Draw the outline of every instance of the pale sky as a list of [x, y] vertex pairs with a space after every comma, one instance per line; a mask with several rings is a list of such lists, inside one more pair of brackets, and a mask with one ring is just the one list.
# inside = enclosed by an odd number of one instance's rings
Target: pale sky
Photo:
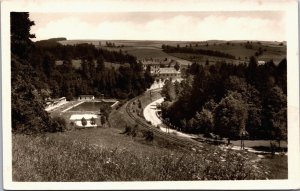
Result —
[[80, 13], [76, 12], [72, 13], [55, 12], [42, 13], [34, 12], [30, 12], [30, 19], [35, 22], [35, 26], [32, 27], [31, 32], [36, 34], [36, 40], [58, 37], [65, 37], [68, 39], [92, 39], [115, 40], [182, 40], [191, 41], [214, 40], [257, 40], [280, 41], [286, 40], [286, 18], [284, 12], [278, 11], [243, 11], [211, 12], [182, 12], [174, 11], [172, 12], [116, 12]]

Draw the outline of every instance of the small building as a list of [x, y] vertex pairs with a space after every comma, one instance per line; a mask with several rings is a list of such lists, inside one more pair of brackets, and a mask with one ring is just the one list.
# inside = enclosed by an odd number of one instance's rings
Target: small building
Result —
[[94, 95], [80, 95], [78, 98], [79, 101], [90, 101], [95, 99]]

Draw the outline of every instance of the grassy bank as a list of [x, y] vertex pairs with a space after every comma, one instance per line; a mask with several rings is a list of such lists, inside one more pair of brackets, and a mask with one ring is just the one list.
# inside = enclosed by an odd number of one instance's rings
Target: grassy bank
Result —
[[[216, 147], [208, 152], [203, 153], [187, 152], [154, 148], [154, 147], [147, 146], [143, 149], [139, 150], [133, 147], [118, 147], [114, 148], [105, 146], [105, 144], [92, 144], [86, 139], [79, 137], [76, 139], [66, 139], [66, 135], [63, 133], [54, 135], [50, 134], [39, 136], [13, 135], [13, 181], [119, 181], [142, 180], [146, 181], [155, 180], [209, 180], [228, 179], [232, 180], [239, 179], [264, 179], [265, 175], [262, 170], [259, 163], [249, 160], [251, 156], [232, 151], [222, 151]], [[131, 139], [128, 137], [119, 141], [119, 144], [124, 144], [124, 139]], [[99, 128], [95, 130], [101, 131]], [[132, 143], [135, 145], [139, 143]]]

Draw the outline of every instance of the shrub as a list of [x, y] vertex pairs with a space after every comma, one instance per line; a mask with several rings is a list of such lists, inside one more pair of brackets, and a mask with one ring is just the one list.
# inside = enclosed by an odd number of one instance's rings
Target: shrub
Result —
[[106, 123], [106, 117], [102, 115], [101, 118], [101, 123], [102, 125]]
[[127, 125], [126, 124], [124, 131], [120, 134], [125, 134], [129, 135], [131, 131], [131, 127]]
[[129, 127], [131, 126], [126, 125], [124, 130], [121, 134], [131, 135], [132, 137], [136, 137], [138, 132], [138, 125], [137, 124], [133, 127]]
[[81, 120], [82, 126], [86, 126], [87, 124], [87, 120], [83, 117]]
[[52, 119], [52, 123], [53, 131], [56, 132], [62, 132], [66, 130], [67, 128], [66, 122], [64, 118], [59, 116], [54, 116]]
[[132, 128], [131, 133], [131, 135], [132, 137], [136, 137], [138, 132], [138, 128], [139, 129], [137, 124]]
[[154, 137], [154, 133], [150, 130], [148, 130], [143, 133], [143, 137], [144, 137], [146, 141], [153, 141]]
[[96, 124], [96, 120], [93, 116], [91, 119], [91, 125], [95, 125]]

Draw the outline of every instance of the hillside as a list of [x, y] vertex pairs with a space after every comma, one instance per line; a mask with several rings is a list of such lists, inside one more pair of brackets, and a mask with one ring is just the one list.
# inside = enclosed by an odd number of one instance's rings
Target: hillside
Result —
[[44, 47], [54, 47], [60, 44], [59, 41], [68, 40], [65, 38], [62, 37], [58, 38], [52, 38], [45, 40], [36, 41], [35, 43], [37, 46]]

